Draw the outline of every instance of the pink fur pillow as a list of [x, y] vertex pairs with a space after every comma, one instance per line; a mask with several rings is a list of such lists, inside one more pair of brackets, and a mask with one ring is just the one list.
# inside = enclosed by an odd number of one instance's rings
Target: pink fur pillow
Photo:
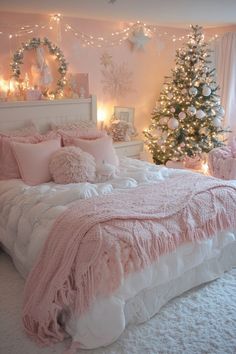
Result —
[[60, 138], [56, 138], [58, 139], [52, 140], [44, 141], [37, 144], [30, 144], [26, 143], [12, 142], [12, 149], [15, 157], [17, 161], [21, 176], [24, 182], [29, 185], [36, 185], [48, 182], [52, 179], [49, 170], [49, 162], [52, 154], [59, 150], [61, 146], [61, 142]]
[[71, 137], [69, 137], [63, 140], [63, 142], [65, 146], [76, 146], [80, 148], [84, 151], [90, 154], [94, 157], [97, 164], [101, 164], [104, 162], [117, 166], [119, 165], [119, 160], [112, 143], [112, 138], [108, 136], [106, 136], [101, 138], [93, 140], [87, 140]]
[[77, 183], [84, 182], [92, 182], [95, 180], [96, 172], [96, 165], [95, 160], [93, 156], [83, 151], [77, 147], [63, 147], [55, 153], [52, 157], [49, 165], [49, 169], [54, 181], [59, 184]]

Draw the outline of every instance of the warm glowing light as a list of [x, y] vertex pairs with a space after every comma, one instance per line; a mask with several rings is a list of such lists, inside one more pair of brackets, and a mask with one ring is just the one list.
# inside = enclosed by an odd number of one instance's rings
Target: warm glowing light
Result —
[[9, 89], [9, 85], [7, 81], [2, 79], [0, 79], [0, 92], [4, 92], [6, 93]]
[[106, 117], [106, 111], [104, 107], [99, 107], [98, 109], [97, 116], [97, 120], [100, 122], [104, 122], [104, 121]]
[[104, 106], [100, 106], [98, 107], [97, 116], [97, 120], [101, 130], [102, 128], [103, 130], [104, 122], [106, 120], [107, 114], [107, 110]]
[[11, 80], [13, 79], [9, 80], [8, 87], [10, 92], [14, 92], [16, 88], [16, 84], [15, 80]]
[[203, 162], [201, 168], [201, 169], [204, 174], [208, 174], [208, 166], [207, 162]]

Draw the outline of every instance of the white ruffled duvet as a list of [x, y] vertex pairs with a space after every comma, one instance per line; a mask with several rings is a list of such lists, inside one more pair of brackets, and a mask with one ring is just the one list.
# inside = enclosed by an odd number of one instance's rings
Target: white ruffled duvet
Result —
[[[187, 244], [179, 247], [177, 251], [161, 257], [158, 263], [151, 266], [139, 273], [130, 275], [110, 299], [98, 299], [87, 314], [80, 318], [71, 318], [67, 324], [66, 329], [73, 339], [79, 341], [82, 347], [93, 348], [108, 344], [117, 339], [128, 323], [145, 321], [158, 311], [160, 307], [173, 297], [192, 287], [215, 278], [224, 271], [231, 268], [236, 262], [234, 255], [236, 250], [236, 233], [234, 229], [228, 232], [219, 234], [213, 239], [194, 244]], [[9, 253], [22, 276], [26, 277], [36, 260], [38, 255], [44, 244], [54, 221], [73, 201], [113, 192], [114, 189], [120, 189], [135, 188], [138, 184], [150, 183], [166, 178], [179, 171], [157, 166], [141, 161], [125, 158], [121, 160], [120, 171], [117, 177], [104, 183], [93, 184], [87, 183], [62, 185], [58, 185], [52, 182], [33, 187], [27, 186], [20, 180], [0, 181], [0, 240], [5, 250]]]

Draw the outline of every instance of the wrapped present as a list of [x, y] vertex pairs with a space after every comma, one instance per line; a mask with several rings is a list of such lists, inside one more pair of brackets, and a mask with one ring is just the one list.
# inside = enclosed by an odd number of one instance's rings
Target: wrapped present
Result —
[[39, 89], [35, 88], [36, 89], [27, 89], [26, 92], [26, 100], [40, 100], [42, 95], [42, 93]]
[[223, 179], [230, 180], [236, 179], [236, 142], [235, 138], [229, 146], [228, 146], [212, 149], [208, 155], [208, 165], [210, 174], [215, 177]]

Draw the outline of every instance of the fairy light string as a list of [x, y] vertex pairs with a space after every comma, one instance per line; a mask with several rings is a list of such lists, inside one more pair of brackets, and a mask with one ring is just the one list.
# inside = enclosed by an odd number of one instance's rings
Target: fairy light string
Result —
[[[93, 34], [82, 31], [75, 26], [64, 20], [63, 16], [59, 13], [50, 16], [49, 23], [47, 24], [42, 24], [38, 23], [30, 25], [28, 24], [17, 27], [8, 25], [6, 29], [1, 29], [0, 36], [6, 36], [10, 39], [28, 36], [31, 35], [38, 36], [39, 30], [56, 31], [57, 43], [60, 44], [62, 39], [62, 33], [67, 32], [71, 33], [76, 38], [80, 41], [83, 47], [101, 48], [106, 47], [119, 46], [129, 39], [132, 34], [139, 29], [142, 28], [145, 34], [150, 38], [155, 36], [160, 39], [160, 38], [174, 42], [180, 42], [184, 41], [188, 38], [188, 34], [182, 35], [173, 34], [168, 31], [164, 30], [159, 26], [153, 25], [148, 25], [140, 21], [129, 24], [122, 29], [112, 31], [105, 35], [103, 34]], [[208, 42], [216, 41], [219, 37], [218, 33], [208, 37]], [[0, 29], [2, 27], [0, 23]]]

